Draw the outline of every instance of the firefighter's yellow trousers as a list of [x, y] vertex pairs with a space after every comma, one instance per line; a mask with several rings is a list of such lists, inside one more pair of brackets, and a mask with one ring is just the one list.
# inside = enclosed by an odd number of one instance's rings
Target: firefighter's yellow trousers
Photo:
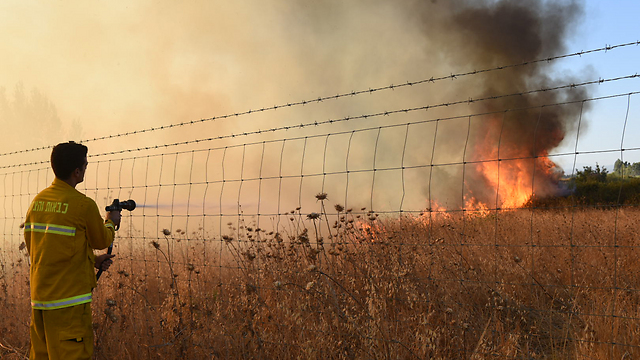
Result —
[[91, 359], [93, 351], [93, 336], [91, 310], [90, 303], [86, 303], [70, 307], [52, 310], [42, 310], [32, 309], [30, 329], [31, 344], [30, 349], [30, 360], [62, 360]]

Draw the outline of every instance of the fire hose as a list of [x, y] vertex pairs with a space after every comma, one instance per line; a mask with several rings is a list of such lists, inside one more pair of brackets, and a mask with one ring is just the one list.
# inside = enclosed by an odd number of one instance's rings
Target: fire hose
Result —
[[[114, 199], [111, 205], [105, 207], [106, 212], [117, 211], [121, 211], [124, 209], [131, 211], [135, 209], [136, 205], [135, 201], [131, 199], [124, 201], [120, 202], [119, 199]], [[100, 268], [96, 276], [96, 280], [97, 282], [103, 272]], [[108, 247], [107, 254], [111, 254], [113, 249], [113, 241], [112, 244]], [[120, 225], [118, 224], [115, 228], [116, 232], [119, 229]]]

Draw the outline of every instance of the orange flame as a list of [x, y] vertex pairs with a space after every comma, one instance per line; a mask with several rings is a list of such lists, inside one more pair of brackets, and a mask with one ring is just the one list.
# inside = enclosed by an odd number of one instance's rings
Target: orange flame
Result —
[[376, 242], [383, 234], [384, 228], [380, 226], [377, 222], [375, 224], [361, 221], [356, 224], [360, 229], [361, 233], [363, 236], [363, 240], [367, 240], [372, 242]]
[[533, 193], [532, 178], [533, 169], [531, 169], [530, 161], [510, 161], [509, 163], [498, 161], [491, 161], [477, 164], [477, 170], [486, 180], [491, 189], [496, 193], [495, 208], [518, 208], [522, 206], [529, 200]]
[[[503, 124], [501, 120], [493, 119], [486, 123], [486, 134], [474, 145], [474, 156], [477, 161], [473, 166], [474, 173], [464, 181], [466, 190], [463, 207], [470, 210], [476, 210], [481, 214], [487, 214], [490, 209], [513, 209], [520, 208], [527, 204], [536, 193], [542, 195], [557, 194], [559, 190], [557, 166], [549, 159], [547, 150], [543, 149], [536, 150], [534, 144], [535, 138], [531, 140], [523, 139], [514, 140], [512, 135], [509, 141], [502, 141], [494, 135], [499, 134], [501, 138]], [[556, 136], [550, 133], [543, 136]]]
[[472, 211], [467, 213], [472, 216], [485, 216], [489, 215], [490, 211], [487, 205], [479, 201], [474, 197], [469, 195], [465, 195], [464, 200], [464, 209]]
[[[450, 211], [447, 207], [442, 205], [436, 200], [432, 199], [430, 202], [430, 206], [426, 207], [428, 208], [420, 214], [420, 218], [428, 218], [432, 220], [437, 219], [450, 219], [452, 215], [451, 215]], [[429, 201], [426, 202], [429, 203]]]

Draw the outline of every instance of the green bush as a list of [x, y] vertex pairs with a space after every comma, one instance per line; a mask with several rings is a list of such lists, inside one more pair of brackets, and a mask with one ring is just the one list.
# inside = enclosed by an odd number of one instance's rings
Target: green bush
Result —
[[541, 198], [532, 197], [526, 205], [528, 207], [555, 208], [561, 208], [573, 206], [604, 206], [608, 207], [622, 205], [628, 206], [633, 205], [640, 205], [640, 177], [621, 177], [614, 174], [609, 174], [607, 170], [596, 165], [596, 167], [585, 166], [583, 170], [576, 173], [576, 175], [567, 182], [568, 187], [570, 191], [570, 195]]
[[589, 181], [585, 182], [575, 182], [575, 190], [572, 196], [575, 199], [576, 203], [588, 205], [636, 205], [640, 203], [640, 178], [626, 178], [628, 179], [617, 178], [617, 179], [604, 182]]

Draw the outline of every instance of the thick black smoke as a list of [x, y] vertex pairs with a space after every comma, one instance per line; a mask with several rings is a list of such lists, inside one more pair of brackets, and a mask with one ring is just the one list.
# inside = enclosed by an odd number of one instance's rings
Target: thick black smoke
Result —
[[[498, 112], [493, 115], [472, 118], [465, 161], [471, 162], [465, 169], [465, 190], [467, 198], [471, 196], [490, 207], [511, 205], [504, 190], [516, 184], [539, 196], [555, 195], [561, 191], [558, 185], [559, 169], [544, 158], [569, 135], [574, 132], [580, 119], [581, 104], [537, 108], [530, 110], [516, 110], [587, 98], [587, 90], [583, 87], [556, 91], [539, 92], [531, 95], [513, 96], [475, 103], [472, 107], [476, 113]], [[423, 2], [418, 4], [423, 16], [425, 32], [431, 41], [432, 47], [441, 51], [443, 60], [460, 69], [484, 69], [511, 64], [518, 64], [565, 53], [565, 42], [572, 33], [582, 14], [582, 5], [575, 1], [546, 1], [536, 0], [514, 1], [486, 1]], [[456, 89], [459, 95], [480, 98], [516, 93], [574, 83], [581, 80], [553, 74], [552, 62], [539, 62], [531, 65], [514, 67], [484, 74]]]

